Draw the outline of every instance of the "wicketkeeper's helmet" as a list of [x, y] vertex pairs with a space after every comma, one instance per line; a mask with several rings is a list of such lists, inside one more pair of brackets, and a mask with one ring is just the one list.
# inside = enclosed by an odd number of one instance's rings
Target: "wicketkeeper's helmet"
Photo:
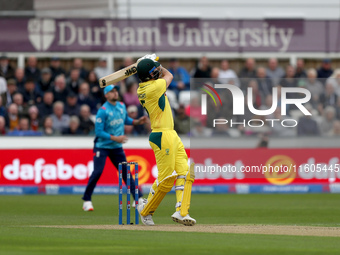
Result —
[[144, 59], [140, 61], [137, 66], [137, 73], [139, 77], [139, 79], [143, 82], [145, 82], [151, 79], [155, 79], [155, 80], [159, 78], [161, 74], [161, 67], [160, 63], [154, 61], [150, 59]]

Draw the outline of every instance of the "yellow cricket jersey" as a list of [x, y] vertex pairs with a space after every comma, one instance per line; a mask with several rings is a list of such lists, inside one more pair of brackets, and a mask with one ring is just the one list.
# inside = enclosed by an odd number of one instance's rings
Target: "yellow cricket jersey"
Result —
[[163, 79], [159, 79], [157, 80], [153, 80], [142, 83], [140, 83], [137, 91], [139, 100], [141, 104], [146, 110], [148, 112], [151, 123], [151, 127], [153, 131], [157, 131], [172, 130], [174, 129], [174, 125], [172, 113], [170, 105], [167, 96], [165, 95], [166, 89], [166, 81]]

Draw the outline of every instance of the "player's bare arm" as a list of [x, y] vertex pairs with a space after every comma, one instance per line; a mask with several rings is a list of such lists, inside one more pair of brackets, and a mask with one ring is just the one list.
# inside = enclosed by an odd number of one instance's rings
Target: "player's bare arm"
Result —
[[173, 79], [173, 75], [165, 68], [161, 66], [162, 76], [161, 78], [165, 80], [166, 82], [166, 87], [168, 88], [171, 83]]
[[120, 143], [124, 143], [127, 142], [128, 139], [127, 136], [123, 135], [119, 136], [115, 136], [111, 135], [110, 139], [113, 141]]

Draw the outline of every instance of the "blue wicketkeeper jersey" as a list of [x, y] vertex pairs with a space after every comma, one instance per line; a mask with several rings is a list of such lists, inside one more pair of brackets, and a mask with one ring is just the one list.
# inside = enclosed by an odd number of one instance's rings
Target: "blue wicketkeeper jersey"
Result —
[[125, 104], [121, 102], [116, 102], [116, 106], [108, 102], [105, 102], [101, 108], [98, 111], [96, 116], [95, 131], [96, 136], [95, 141], [95, 146], [98, 148], [113, 149], [117, 148], [122, 147], [122, 144], [114, 141], [110, 140], [110, 135], [117, 136], [124, 135], [124, 125], [132, 125], [133, 119], [128, 117], [126, 109]]

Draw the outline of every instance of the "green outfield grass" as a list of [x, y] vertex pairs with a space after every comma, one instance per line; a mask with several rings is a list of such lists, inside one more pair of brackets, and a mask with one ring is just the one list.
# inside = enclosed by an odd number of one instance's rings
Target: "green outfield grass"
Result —
[[[146, 231], [39, 228], [30, 226], [53, 225], [106, 225], [117, 224], [118, 220], [117, 196], [105, 195], [94, 195], [93, 200], [95, 212], [83, 212], [81, 208], [82, 204], [81, 196], [68, 195], [56, 196], [34, 195], [36, 196], [0, 196], [0, 254], [128, 254], [150, 254], [158, 252], [165, 254], [174, 254], [184, 251], [189, 254], [335, 254], [340, 252], [340, 238], [333, 237], [289, 236], [278, 235], [201, 233]], [[290, 225], [340, 227], [340, 194], [271, 195], [251, 194], [247, 195], [193, 195], [190, 213], [196, 219], [199, 224], [236, 224], [240, 225], [251, 224]], [[155, 224], [174, 224], [169, 216], [174, 212], [175, 196], [169, 194], [165, 198], [154, 217]]]

